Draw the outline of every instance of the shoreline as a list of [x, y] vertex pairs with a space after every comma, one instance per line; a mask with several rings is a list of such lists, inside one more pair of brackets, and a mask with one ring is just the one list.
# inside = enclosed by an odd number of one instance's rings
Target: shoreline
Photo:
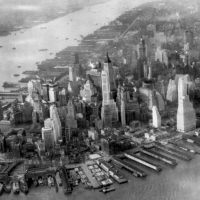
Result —
[[30, 24], [26, 24], [26, 22], [23, 22], [12, 26], [10, 29], [6, 28], [5, 30], [1, 30], [1, 26], [0, 29], [0, 37], [2, 37], [6, 36], [11, 35], [17, 31], [26, 31], [26, 30], [34, 27], [40, 25], [48, 23], [54, 20], [65, 16], [71, 13], [73, 13], [91, 6], [96, 5], [102, 4], [111, 1], [109, 0], [101, 0], [101, 2], [91, 2], [86, 5], [69, 8], [70, 9], [65, 11], [59, 10], [58, 9], [56, 13], [53, 13], [54, 15], [45, 20], [43, 20], [39, 19], [46, 16], [36, 16], [36, 18], [32, 18], [32, 22], [31, 20]]

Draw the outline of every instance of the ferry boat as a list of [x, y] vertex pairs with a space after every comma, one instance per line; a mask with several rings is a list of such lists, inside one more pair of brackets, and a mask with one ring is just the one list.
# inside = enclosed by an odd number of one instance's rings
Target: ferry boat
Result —
[[15, 74], [12, 76], [17, 77], [19, 76], [19, 74]]
[[3, 185], [4, 184], [0, 183], [0, 196], [3, 192]]
[[26, 194], [28, 193], [28, 186], [24, 178], [25, 177], [19, 179], [19, 187], [22, 192]]
[[12, 189], [14, 194], [19, 194], [20, 190], [19, 188], [19, 184], [18, 180], [14, 180], [12, 185]]

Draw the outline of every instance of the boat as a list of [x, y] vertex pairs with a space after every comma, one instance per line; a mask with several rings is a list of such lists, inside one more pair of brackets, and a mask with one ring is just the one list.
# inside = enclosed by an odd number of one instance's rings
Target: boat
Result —
[[101, 191], [104, 193], [107, 193], [112, 191], [116, 191], [115, 190], [114, 186], [113, 188], [105, 188]]
[[4, 192], [6, 193], [10, 193], [12, 189], [12, 185], [11, 182], [9, 183], [4, 185]]
[[53, 55], [53, 53], [50, 53], [48, 54]]
[[1, 49], [3, 46], [0, 46]]
[[39, 29], [46, 29], [46, 27], [42, 27]]
[[15, 74], [12, 76], [17, 77], [19, 76], [19, 74]]
[[26, 194], [28, 193], [28, 186], [24, 178], [25, 177], [19, 179], [19, 187], [22, 192]]
[[47, 51], [49, 49], [41, 49], [38, 51]]
[[17, 48], [14, 47], [11, 49], [15, 50]]
[[68, 38], [65, 39], [68, 40]]
[[20, 190], [19, 188], [19, 184], [18, 180], [14, 180], [12, 186], [12, 190], [14, 194], [19, 194]]
[[3, 185], [4, 184], [0, 183], [0, 196], [3, 192]]
[[33, 183], [36, 188], [38, 185], [38, 181], [36, 180], [35, 179]]
[[19, 68], [21, 68], [20, 64], [18, 67]]

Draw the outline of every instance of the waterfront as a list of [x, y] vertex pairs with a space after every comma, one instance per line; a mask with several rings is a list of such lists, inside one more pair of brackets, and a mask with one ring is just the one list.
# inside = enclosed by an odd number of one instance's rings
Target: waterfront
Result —
[[[138, 1], [140, 0], [132, 1], [130, 0], [125, 2], [118, 0], [111, 0], [106, 3], [100, 4], [83, 9], [54, 20], [50, 22], [36, 26], [32, 28], [25, 30], [27, 31], [22, 30], [14, 32], [11, 35], [0, 37], [0, 46], [4, 46], [0, 50], [0, 74], [1, 72], [0, 88], [2, 89], [3, 82], [7, 81], [11, 81], [15, 82], [21, 79], [25, 75], [21, 75], [23, 71], [30, 70], [36, 70], [37, 68], [36, 62], [40, 62], [46, 59], [54, 58], [55, 54], [68, 46], [75, 46], [79, 44], [75, 39], [80, 40], [80, 35], [86, 36], [87, 35], [94, 32], [97, 29], [115, 19], [119, 16], [124, 12], [144, 3], [149, 2], [149, 0]], [[13, 77], [14, 74], [21, 74], [17, 77]], [[41, 49], [47, 49], [47, 51], [38, 51]], [[20, 64], [21, 68], [17, 68]], [[70, 38], [67, 41], [66, 38]]]
[[[190, 162], [186, 161], [177, 159], [179, 165], [173, 167], [169, 165], [165, 165], [161, 162], [157, 162], [163, 167], [163, 171], [159, 173], [142, 166], [141, 168], [147, 172], [147, 177], [143, 178], [137, 178], [132, 175], [129, 172], [122, 170], [124, 174], [130, 181], [129, 183], [121, 185], [115, 183], [114, 186], [116, 189], [116, 191], [105, 195], [101, 193], [97, 190], [92, 190], [84, 189], [83, 185], [80, 182], [79, 186], [75, 187], [72, 194], [67, 196], [67, 199], [72, 200], [91, 200], [95, 198], [97, 200], [107, 199], [116, 200], [133, 200], [131, 199], [138, 200], [186, 200], [190, 199], [193, 200], [197, 200], [198, 195], [200, 191], [198, 186], [200, 183], [200, 175], [199, 171], [200, 163], [200, 155], [196, 155]], [[62, 187], [59, 187], [59, 191], [60, 192], [56, 193], [55, 188], [49, 188], [45, 186], [36, 188], [31, 186], [28, 196], [27, 196], [22, 193], [20, 193], [18, 197], [12, 194], [9, 195], [5, 194], [1, 197], [5, 197], [9, 200], [18, 199], [29, 199], [31, 200], [36, 199], [40, 200], [53, 199], [66, 199], [66, 196], [63, 194]]]

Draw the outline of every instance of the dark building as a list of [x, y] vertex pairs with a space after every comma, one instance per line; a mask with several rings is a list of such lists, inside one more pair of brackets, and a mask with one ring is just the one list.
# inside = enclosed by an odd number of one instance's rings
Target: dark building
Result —
[[192, 49], [193, 47], [193, 32], [190, 30], [186, 30], [184, 33], [184, 44], [186, 44], [184, 45], [189, 44], [189, 49]]
[[144, 64], [147, 63], [147, 53], [145, 41], [143, 38], [144, 37], [141, 37], [140, 42], [138, 46], [139, 57], [137, 65], [138, 67], [138, 79], [143, 78], [144, 78]]

